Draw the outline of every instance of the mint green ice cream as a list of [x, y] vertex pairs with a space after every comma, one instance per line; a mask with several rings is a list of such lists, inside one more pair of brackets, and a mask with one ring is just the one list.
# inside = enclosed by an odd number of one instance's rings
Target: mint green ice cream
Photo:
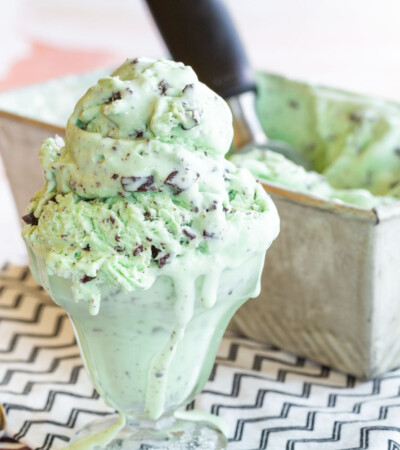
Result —
[[[191, 68], [171, 61], [129, 60], [110, 76], [102, 79], [81, 98], [69, 120], [65, 145], [61, 138], [45, 140], [40, 151], [40, 159], [45, 173], [46, 187], [36, 194], [29, 208], [34, 223], [24, 227], [23, 235], [29, 249], [45, 257], [47, 270], [52, 274], [71, 279], [75, 298], [89, 302], [93, 314], [99, 310], [100, 285], [112, 283], [127, 290], [145, 289], [151, 286], [160, 271], [167, 273], [185, 258], [187, 264], [207, 265], [211, 254], [215, 266], [219, 265], [215, 253], [223, 260], [228, 254], [229, 264], [235, 265], [242, 261], [244, 252], [266, 249], [277, 234], [278, 226], [276, 211], [270, 199], [247, 171], [238, 169], [224, 159], [232, 138], [231, 115], [225, 102], [199, 81]], [[221, 260], [221, 269], [228, 263]]]
[[171, 61], [142, 59], [129, 59], [109, 77], [102, 78], [81, 98], [68, 122], [65, 142], [59, 138], [45, 140], [40, 150], [40, 160], [45, 173], [46, 186], [34, 196], [26, 216], [23, 232], [35, 278], [70, 315], [86, 366], [97, 389], [109, 405], [126, 415], [156, 420], [191, 400], [202, 388], [210, 372], [221, 337], [235, 310], [249, 298], [258, 295], [265, 253], [279, 232], [279, 218], [274, 205], [263, 188], [246, 169], [239, 169], [224, 158], [232, 139], [232, 119], [229, 109], [223, 100], [199, 81], [191, 68]]
[[400, 198], [400, 106], [396, 103], [294, 81], [277, 75], [260, 74], [258, 78], [258, 114], [264, 129], [270, 138], [282, 140], [293, 147], [308, 160], [315, 171], [307, 171], [282, 156], [256, 149], [242, 154], [233, 155], [231, 159], [236, 165], [247, 168], [262, 181], [271, 182], [294, 190], [334, 201], [339, 201], [367, 208], [393, 203]]

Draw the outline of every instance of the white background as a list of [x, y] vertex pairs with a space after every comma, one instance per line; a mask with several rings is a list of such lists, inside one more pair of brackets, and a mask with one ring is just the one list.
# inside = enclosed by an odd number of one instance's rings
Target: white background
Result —
[[[225, 0], [232, 13], [254, 67], [288, 75], [296, 78], [389, 98], [400, 101], [400, 0]], [[0, 31], [0, 78], [6, 78], [13, 63], [29, 53], [33, 41], [47, 43], [69, 49], [106, 51], [121, 56], [121, 61], [128, 56], [161, 56], [165, 54], [165, 50], [143, 1], [137, 0], [1, 0]], [[0, 160], [0, 260], [20, 260], [24, 249], [18, 240], [19, 221], [15, 216]]]

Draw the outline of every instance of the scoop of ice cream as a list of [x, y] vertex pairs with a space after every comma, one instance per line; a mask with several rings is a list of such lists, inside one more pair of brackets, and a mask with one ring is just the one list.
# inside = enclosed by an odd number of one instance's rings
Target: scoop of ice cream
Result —
[[109, 77], [100, 79], [96, 85], [90, 88], [78, 103], [68, 122], [65, 147], [55, 153], [42, 152], [42, 165], [49, 178], [53, 178], [59, 192], [74, 192], [85, 198], [109, 197], [115, 195], [125, 196], [139, 190], [157, 189], [173, 184], [183, 191], [196, 181], [202, 169], [207, 172], [211, 163], [207, 158], [200, 161], [198, 153], [205, 153], [220, 160], [228, 150], [232, 139], [231, 116], [226, 103], [205, 85], [199, 82], [196, 75], [190, 67], [172, 61], [141, 59], [129, 59]]
[[[30, 206], [23, 234], [33, 261], [45, 261], [45, 267], [35, 271], [38, 279], [42, 271], [71, 279], [75, 298], [87, 301], [93, 313], [98, 311], [101, 285], [111, 283], [124, 290], [148, 289], [160, 274], [171, 276], [177, 286], [185, 284], [188, 267], [193, 268], [186, 289], [198, 278], [206, 277], [209, 283], [204, 282], [204, 303], [211, 305], [215, 300], [219, 276], [225, 269], [237, 267], [256, 254], [260, 255], [260, 261], [279, 230], [279, 219], [274, 205], [264, 190], [246, 169], [238, 169], [224, 158], [232, 138], [231, 114], [224, 101], [199, 81], [191, 68], [172, 61], [129, 60], [109, 77], [102, 79], [81, 98], [68, 122], [65, 145], [61, 138], [45, 140], [39, 152], [46, 179], [46, 187], [36, 194]], [[252, 294], [257, 295], [259, 286], [251, 285]], [[45, 276], [40, 281], [45, 285]]]

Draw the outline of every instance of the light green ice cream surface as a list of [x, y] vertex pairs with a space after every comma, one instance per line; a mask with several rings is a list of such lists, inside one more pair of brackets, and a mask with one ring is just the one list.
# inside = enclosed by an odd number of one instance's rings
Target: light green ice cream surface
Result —
[[396, 103], [294, 81], [280, 76], [268, 74], [259, 74], [258, 81], [259, 92], [258, 105], [258, 113], [264, 129], [270, 138], [281, 140], [294, 148], [309, 161], [315, 171], [307, 171], [281, 156], [270, 152], [262, 152], [258, 149], [232, 156], [231, 159], [236, 165], [247, 168], [262, 181], [272, 182], [291, 189], [334, 201], [339, 201], [367, 208], [393, 203], [400, 197], [400, 106]]
[[112, 283], [128, 291], [149, 288], [159, 274], [173, 273], [177, 262], [197, 266], [201, 275], [212, 263], [217, 273], [229, 266], [236, 266], [253, 251], [265, 251], [278, 233], [279, 221], [272, 201], [247, 170], [239, 169], [225, 159], [232, 137], [231, 113], [224, 101], [199, 81], [192, 69], [181, 64], [162, 60], [128, 60], [110, 76], [101, 79], [81, 98], [68, 122], [65, 143], [59, 138], [45, 140], [40, 150], [40, 160], [45, 173], [46, 186], [35, 195], [29, 209], [31, 222], [24, 227], [23, 236], [30, 250], [45, 257], [48, 272], [72, 280], [75, 299], [88, 302], [94, 315], [100, 308], [100, 285]]

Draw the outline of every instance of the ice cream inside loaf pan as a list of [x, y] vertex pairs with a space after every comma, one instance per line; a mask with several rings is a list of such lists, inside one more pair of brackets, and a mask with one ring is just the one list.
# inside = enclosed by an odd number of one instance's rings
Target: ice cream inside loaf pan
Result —
[[[393, 203], [400, 195], [400, 106], [396, 103], [296, 81], [277, 75], [258, 72], [258, 112], [264, 129], [271, 138], [280, 139], [294, 147], [310, 161], [314, 171], [308, 172], [278, 154], [261, 152], [256, 149], [252, 152], [232, 157], [235, 164], [246, 167], [260, 180], [333, 201], [339, 201], [367, 208]], [[86, 89], [100, 77], [108, 74], [110, 69], [77, 76], [72, 76], [0, 95], [0, 109], [63, 127], [72, 111], [76, 102]]]
[[325, 198], [369, 208], [395, 202], [400, 196], [400, 106], [396, 103], [294, 81], [280, 76], [260, 73], [258, 77], [259, 88], [258, 113], [266, 133], [272, 138], [279, 139], [289, 144], [310, 161], [314, 171], [307, 171], [278, 154], [256, 150], [231, 157], [236, 165], [247, 167], [255, 176], [264, 181], [278, 184], [294, 190]]

